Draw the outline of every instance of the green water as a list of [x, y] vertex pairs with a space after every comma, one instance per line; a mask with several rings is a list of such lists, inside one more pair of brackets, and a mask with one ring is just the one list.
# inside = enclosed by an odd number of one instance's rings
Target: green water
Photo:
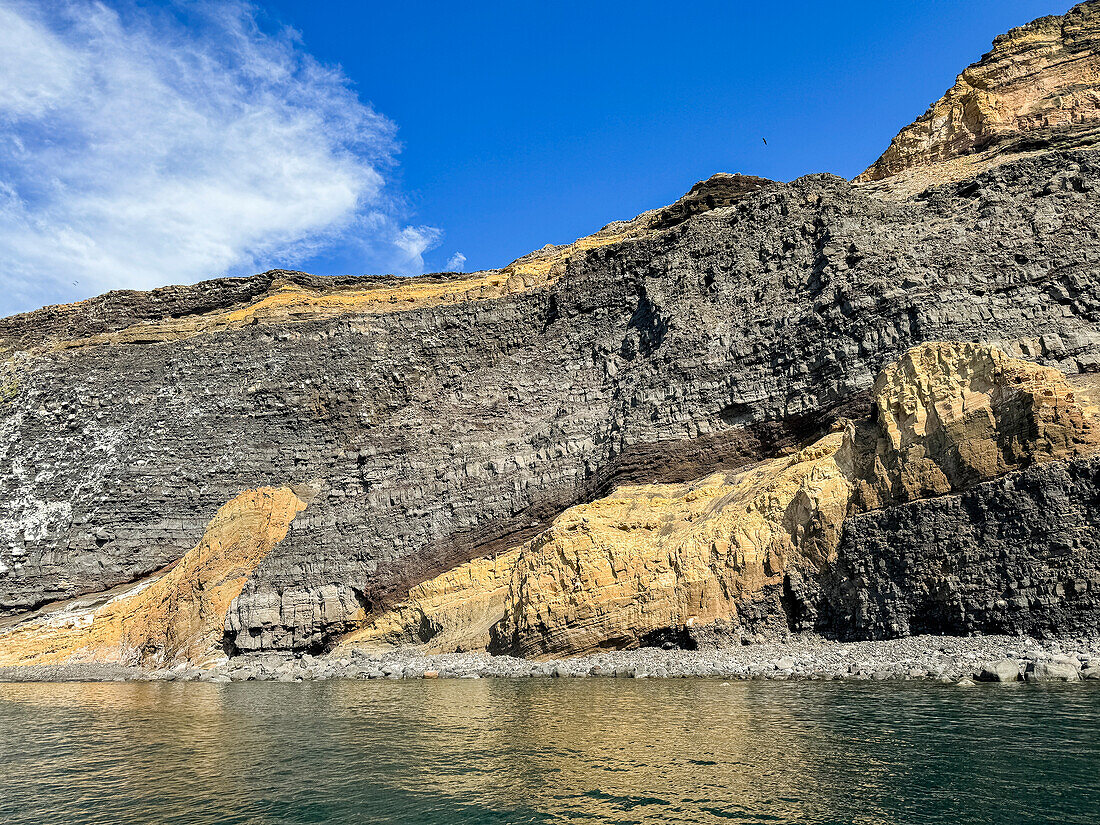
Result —
[[705, 680], [588, 680], [175, 684], [0, 684], [0, 821], [8, 825], [65, 823], [568, 823], [1100, 823], [1100, 689], [1096, 685], [955, 687], [929, 684], [733, 683]]

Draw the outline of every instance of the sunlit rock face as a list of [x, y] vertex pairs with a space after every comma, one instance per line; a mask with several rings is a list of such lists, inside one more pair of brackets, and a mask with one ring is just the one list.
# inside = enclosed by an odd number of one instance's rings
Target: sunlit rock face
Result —
[[773, 460], [743, 473], [712, 476], [686, 485], [626, 486], [611, 496], [567, 511], [548, 531], [521, 549], [499, 623], [493, 630], [494, 649], [525, 655], [576, 653], [678, 639], [719, 620], [740, 624], [738, 607], [763, 598], [782, 585], [787, 570], [813, 568], [833, 555], [852, 488], [842, 469], [850, 435], [841, 430], [792, 456]]
[[[12, 616], [56, 600], [106, 590], [160, 570], [194, 547], [217, 508], [244, 489], [283, 485], [313, 491], [309, 511], [247, 581], [227, 623], [233, 650], [312, 649], [331, 643], [367, 610], [398, 601], [414, 586], [471, 559], [492, 556], [535, 536], [563, 511], [635, 482], [681, 483], [735, 470], [813, 441], [839, 415], [864, 416], [878, 371], [921, 340], [981, 341], [1068, 374], [1091, 370], [1100, 362], [1100, 246], [1095, 219], [1100, 188], [1043, 190], [1072, 161], [1081, 180], [1100, 182], [1100, 168], [1088, 151], [1017, 160], [982, 175], [979, 196], [948, 188], [917, 204], [880, 201], [833, 177], [768, 185], [636, 239], [576, 253], [548, 283], [497, 296], [375, 313], [351, 301], [335, 316], [299, 320], [251, 310], [254, 323], [205, 329], [198, 317], [259, 305], [266, 297], [241, 293], [251, 282], [180, 288], [172, 296], [129, 293], [65, 309], [71, 326], [52, 326], [34, 314], [7, 320], [0, 411], [0, 611]], [[122, 321], [156, 312], [176, 324], [189, 317], [193, 334], [166, 340]], [[116, 340], [68, 346], [116, 323], [132, 331]], [[286, 275], [299, 293], [328, 287], [321, 279]]]
[[970, 343], [937, 343], [915, 347], [882, 372], [874, 385], [874, 402], [878, 425], [872, 447], [861, 455], [865, 509], [948, 493], [1046, 459], [1075, 457], [1091, 452], [1100, 442], [1100, 433], [1096, 425], [1096, 410], [1085, 393], [1074, 388], [1060, 371], [1010, 357], [998, 349]]
[[680, 201], [485, 273], [323, 278], [285, 271], [141, 293], [122, 292], [0, 320], [0, 620], [7, 629], [71, 599], [94, 600], [163, 573], [195, 549], [218, 510], [246, 490], [287, 489], [308, 506], [248, 572], [220, 622], [223, 651], [324, 650], [353, 633], [360, 644], [407, 643], [533, 655], [650, 643], [733, 640], [754, 628], [888, 636], [920, 627], [1043, 633], [1090, 624], [1094, 574], [1092, 376], [1100, 367], [1100, 161], [1093, 117], [1096, 2], [1011, 33], [965, 78], [990, 98], [980, 118], [958, 113], [897, 156], [902, 170], [868, 183], [815, 174], [787, 183], [724, 173], [697, 184]]
[[1100, 114], [1100, 3], [1084, 2], [1062, 16], [1045, 17], [996, 38], [991, 51], [959, 75], [954, 86], [919, 119], [901, 131], [881, 158], [856, 180], [863, 182], [879, 181], [917, 167], [927, 167], [987, 149], [1009, 138], [1035, 134], [1039, 141], [1051, 139], [1052, 134], [1098, 123]]
[[838, 464], [838, 455], [850, 447], [850, 433], [844, 429], [787, 458], [770, 461], [742, 473], [713, 475], [687, 484], [631, 485], [593, 502], [568, 509], [542, 534], [494, 560], [473, 561], [413, 589], [406, 603], [373, 619], [369, 627], [346, 640], [350, 644], [425, 642], [432, 650], [483, 649], [527, 655], [579, 653], [608, 648], [630, 647], [738, 616], [738, 605], [749, 603], [782, 583], [786, 568], [812, 566], [825, 560], [835, 547], [852, 487]]
[[44, 611], [42, 615], [0, 629], [0, 666], [105, 662], [158, 667], [185, 662], [200, 663], [221, 654], [227, 611], [258, 564], [284, 539], [292, 521], [306, 506], [288, 488], [265, 488], [240, 494], [217, 511], [199, 543], [169, 570], [121, 590], [102, 603], [79, 602]]
[[[422, 644], [434, 651], [485, 649], [531, 656], [572, 654], [665, 641], [692, 642], [719, 631], [731, 636], [756, 632], [761, 624], [855, 635], [891, 635], [891, 626], [853, 615], [845, 626], [831, 617], [851, 609], [852, 593], [868, 586], [860, 573], [837, 574], [852, 563], [847, 521], [868, 510], [975, 488], [969, 500], [996, 493], [980, 484], [1047, 462], [1063, 462], [1048, 474], [1053, 481], [1065, 474], [1065, 460], [1082, 460], [1071, 473], [1093, 466], [1100, 441], [1096, 408], [1058, 372], [976, 344], [930, 343], [912, 349], [882, 372], [875, 384], [872, 417], [843, 425], [803, 450], [760, 463], [742, 472], [712, 475], [686, 484], [631, 485], [595, 502], [567, 509], [544, 533], [497, 558], [472, 562], [418, 586], [398, 608], [372, 617], [368, 627], [347, 639], [347, 645]], [[951, 586], [953, 566], [965, 566], [966, 556], [989, 548], [974, 543], [911, 589], [920, 598], [935, 602], [921, 587]], [[927, 522], [944, 521], [958, 497], [928, 503]], [[948, 625], [956, 633], [981, 628], [974, 615], [963, 610]], [[1070, 523], [1092, 534], [1086, 504]], [[1086, 570], [1098, 561], [1089, 550], [1071, 562]], [[1053, 517], [1057, 508], [1044, 513], [1042, 502], [1032, 502], [1033, 518]], [[1026, 542], [1003, 555], [1014, 561], [1028, 553]], [[1034, 565], [1052, 579], [1060, 575], [1048, 565]], [[995, 532], [996, 513], [984, 518]]]

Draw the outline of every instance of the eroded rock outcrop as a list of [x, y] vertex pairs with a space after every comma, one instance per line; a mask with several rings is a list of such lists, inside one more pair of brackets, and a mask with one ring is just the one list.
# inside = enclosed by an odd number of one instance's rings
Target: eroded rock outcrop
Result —
[[1100, 443], [1095, 407], [1057, 370], [1010, 357], [996, 348], [966, 342], [923, 345], [912, 349], [881, 373], [874, 387], [876, 426], [860, 456], [863, 509], [953, 492], [1043, 460], [1074, 457], [1093, 451]]
[[[1065, 15], [1045, 17], [997, 37], [990, 52], [959, 75], [954, 86], [918, 120], [901, 131], [880, 159], [856, 179], [861, 182], [878, 181], [918, 167], [928, 167], [993, 147], [1009, 138], [1034, 134], [1042, 140], [1052, 140], [1054, 133], [1100, 122], [1100, 3], [1088, 2], [1077, 5]], [[951, 168], [940, 169], [945, 179], [955, 173]], [[959, 166], [974, 174], [974, 166]]]
[[627, 486], [598, 501], [568, 509], [543, 534], [495, 559], [473, 561], [413, 589], [402, 606], [372, 619], [367, 629], [348, 638], [348, 644], [425, 642], [432, 650], [479, 649], [534, 655], [637, 646], [639, 642], [699, 624], [737, 618], [739, 604], [747, 603], [768, 586], [780, 585], [787, 568], [820, 564], [834, 551], [852, 487], [841, 467], [852, 436], [846, 427], [797, 453], [730, 476], [721, 473], [688, 484]]
[[285, 538], [291, 522], [307, 506], [289, 488], [263, 488], [241, 494], [218, 510], [198, 545], [186, 554], [170, 570], [122, 590], [102, 604], [76, 604], [59, 607], [0, 630], [0, 666], [74, 663], [83, 661], [112, 662], [158, 667], [182, 662], [199, 663], [222, 652], [226, 616], [231, 605], [258, 564]]
[[[895, 604], [886, 618], [849, 607], [871, 560], [898, 555], [882, 549], [855, 568], [853, 538], [890, 516], [857, 518], [862, 512], [959, 491], [1043, 463], [1089, 456], [1100, 446], [1096, 409], [1057, 372], [982, 345], [944, 342], [919, 345], [883, 371], [875, 385], [873, 419], [843, 426], [805, 449], [734, 474], [715, 474], [688, 484], [626, 486], [607, 497], [565, 511], [543, 534], [494, 559], [471, 562], [413, 589], [400, 608], [377, 615], [345, 644], [423, 644], [435, 651], [482, 649], [536, 656], [572, 654], [694, 637], [714, 625], [749, 631], [762, 614], [783, 627], [818, 629], [850, 635], [892, 635], [910, 627]], [[950, 592], [952, 579], [927, 566], [928, 580]], [[926, 505], [934, 514], [958, 506], [941, 500]], [[964, 610], [957, 615], [981, 627], [982, 614]], [[989, 542], [958, 554], [991, 552]], [[916, 584], [898, 593], [921, 593]], [[1071, 523], [1088, 528], [1081, 515]]]
[[580, 653], [605, 648], [631, 647], [723, 619], [738, 624], [738, 609], [770, 587], [781, 586], [786, 571], [824, 564], [834, 553], [852, 488], [845, 472], [851, 435], [843, 428], [790, 457], [772, 460], [737, 475], [715, 475], [687, 485], [626, 487], [599, 501], [571, 509], [520, 551], [500, 623], [493, 629], [494, 649], [525, 655]]
[[367, 617], [363, 627], [345, 636], [340, 644], [345, 647], [366, 647], [420, 644], [433, 651], [456, 652], [488, 650], [492, 645], [491, 630], [501, 621], [510, 598], [510, 587], [522, 548], [517, 548], [489, 558], [473, 560], [414, 587], [400, 605]]
[[854, 515], [846, 523], [836, 562], [817, 580], [797, 580], [790, 598], [791, 627], [798, 630], [814, 629], [842, 639], [888, 638], [923, 633], [961, 635], [984, 633], [1039, 636], [1094, 635], [1100, 631], [1100, 460], [1096, 455], [1070, 460], [1047, 461], [973, 486], [963, 492]]

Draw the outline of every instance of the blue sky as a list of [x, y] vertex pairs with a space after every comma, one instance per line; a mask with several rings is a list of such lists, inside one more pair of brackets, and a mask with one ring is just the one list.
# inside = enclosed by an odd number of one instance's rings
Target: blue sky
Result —
[[970, 0], [966, 2], [608, 3], [378, 3], [353, 0], [189, 3], [73, 0], [0, 0], [0, 315], [120, 288], [142, 288], [286, 266], [324, 274], [478, 269], [499, 266], [546, 243], [568, 242], [605, 224], [672, 201], [697, 181], [717, 171], [745, 172], [782, 180], [821, 170], [851, 177], [873, 162], [895, 133], [949, 88], [958, 72], [988, 49], [993, 36], [1043, 14], [1064, 13], [1072, 3], [1034, 0]]

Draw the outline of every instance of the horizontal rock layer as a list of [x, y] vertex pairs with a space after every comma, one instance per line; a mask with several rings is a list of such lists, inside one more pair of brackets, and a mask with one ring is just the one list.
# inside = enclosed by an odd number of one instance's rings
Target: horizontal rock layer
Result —
[[[222, 616], [222, 646], [230, 652], [323, 649], [371, 616], [377, 638], [407, 634], [415, 593], [441, 609], [413, 637], [534, 653], [634, 642], [687, 628], [688, 612], [712, 630], [721, 621], [820, 625], [835, 633], [888, 634], [925, 621], [912, 599], [939, 549], [918, 546], [886, 571], [846, 537], [865, 530], [868, 543], [883, 542], [909, 508], [944, 526], [950, 501], [1055, 465], [1083, 474], [1094, 442], [1086, 384], [1051, 373], [1088, 374], [1100, 368], [1100, 133], [1094, 121], [1097, 2], [1010, 33], [884, 158], [881, 181], [855, 184], [824, 174], [785, 183], [725, 174], [700, 183], [677, 203], [488, 272], [414, 278], [321, 278], [285, 271], [141, 293], [118, 293], [0, 321], [0, 617], [15, 622], [43, 605], [118, 588], [164, 571], [196, 547], [218, 509], [247, 489], [286, 489], [308, 506], [254, 566]], [[960, 545], [956, 550], [1029, 603], [1013, 626], [1044, 632], [1064, 618], [1070, 568], [989, 559]], [[805, 449], [818, 450], [842, 480], [843, 530], [797, 476]], [[750, 538], [707, 549], [701, 526], [712, 518]], [[1056, 479], [1035, 496], [1035, 526], [1057, 514]], [[750, 511], [726, 518], [692, 510], [710, 499], [743, 501]], [[676, 577], [655, 590], [648, 578], [674, 556], [684, 562]], [[978, 598], [1009, 599], [979, 585], [960, 615], [977, 617]], [[602, 602], [647, 605], [633, 617], [604, 611]], [[561, 564], [574, 551], [587, 541], [571, 585]], [[956, 342], [918, 355], [891, 366], [916, 344]], [[629, 554], [608, 537], [634, 523]], [[707, 553], [744, 558], [717, 574]], [[769, 491], [761, 503], [744, 493], [752, 478]], [[818, 576], [833, 556], [842, 584]], [[1002, 514], [990, 503], [989, 530], [996, 535]], [[638, 510], [661, 513], [651, 526]]]

